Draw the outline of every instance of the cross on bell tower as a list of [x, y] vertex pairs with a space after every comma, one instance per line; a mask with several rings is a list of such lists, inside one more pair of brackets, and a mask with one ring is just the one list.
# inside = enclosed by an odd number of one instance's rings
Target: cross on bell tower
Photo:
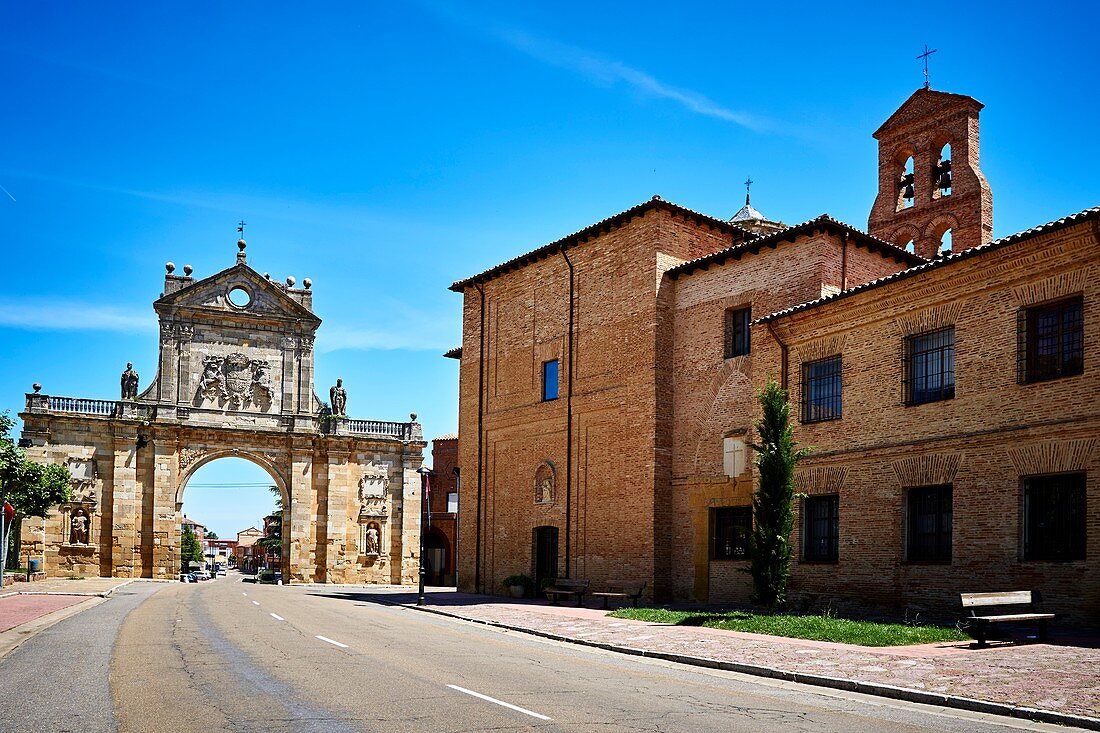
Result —
[[928, 45], [924, 43], [924, 52], [916, 57], [918, 60], [923, 58], [924, 66], [923, 72], [924, 74], [924, 89], [930, 89], [930, 83], [928, 61], [931, 54], [936, 53], [939, 49], [929, 49]]

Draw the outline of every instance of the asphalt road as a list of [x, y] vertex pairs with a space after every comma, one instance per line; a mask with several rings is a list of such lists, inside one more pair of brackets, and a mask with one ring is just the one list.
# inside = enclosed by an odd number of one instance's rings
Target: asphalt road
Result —
[[[501, 730], [706, 732], [953, 731], [972, 733], [1017, 730], [1068, 731], [1062, 728], [677, 665], [569, 645], [372, 602], [346, 588], [256, 586], [232, 577], [199, 584], [133, 584], [105, 603], [62, 622], [22, 645], [0, 663], [0, 731], [386, 731], [448, 732]], [[30, 702], [13, 704], [28, 689], [40, 692]]]

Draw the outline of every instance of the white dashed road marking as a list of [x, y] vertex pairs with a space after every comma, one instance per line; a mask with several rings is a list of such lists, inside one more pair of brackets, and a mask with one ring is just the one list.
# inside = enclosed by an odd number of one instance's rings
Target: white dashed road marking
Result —
[[252, 603], [257, 606], [261, 605], [260, 604], [259, 602], [253, 600]]
[[273, 617], [275, 619], [279, 621], [284, 621], [286, 620], [282, 617], [274, 613], [270, 613], [269, 615]]
[[348, 648], [348, 645], [344, 644], [320, 635], [316, 635], [315, 638], [341, 648]]
[[509, 703], [454, 685], [447, 685], [447, 687], [478, 698], [542, 720], [552, 720], [552, 718]]

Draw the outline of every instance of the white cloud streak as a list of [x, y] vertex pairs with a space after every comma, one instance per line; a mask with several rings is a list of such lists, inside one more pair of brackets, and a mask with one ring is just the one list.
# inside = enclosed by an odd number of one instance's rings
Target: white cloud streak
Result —
[[132, 309], [125, 309], [115, 306], [69, 301], [0, 301], [0, 326], [31, 331], [103, 331], [132, 333], [137, 332], [156, 332], [157, 320], [150, 314], [140, 313]]
[[729, 109], [698, 92], [669, 85], [646, 73], [621, 62], [605, 58], [587, 50], [549, 39], [540, 38], [515, 28], [503, 28], [494, 33], [496, 37], [515, 49], [531, 57], [548, 64], [576, 72], [597, 83], [604, 84], [624, 83], [645, 96], [673, 101], [695, 113], [731, 122], [755, 131], [763, 131], [767, 126], [764, 121], [744, 112]]

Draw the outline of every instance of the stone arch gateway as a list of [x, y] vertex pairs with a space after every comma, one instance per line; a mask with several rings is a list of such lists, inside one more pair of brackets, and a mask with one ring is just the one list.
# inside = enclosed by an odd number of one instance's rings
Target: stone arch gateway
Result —
[[241, 457], [262, 467], [281, 490], [284, 506], [283, 577], [300, 582], [413, 582], [417, 574], [420, 522], [420, 468], [425, 444], [415, 413], [409, 423], [354, 419], [333, 413], [314, 390], [314, 338], [321, 321], [313, 312], [311, 282], [298, 289], [290, 277], [284, 286], [248, 266], [242, 239], [234, 266], [198, 281], [187, 266], [180, 277], [169, 262], [162, 295], [153, 303], [160, 325], [158, 373], [143, 391], [135, 387], [138, 377], [128, 365], [122, 379], [122, 400], [61, 397], [43, 393], [38, 385], [26, 397], [21, 443], [33, 460], [67, 465], [73, 474], [73, 498], [43, 523], [29, 521], [22, 531], [22, 555], [44, 558], [47, 574], [171, 578], [178, 574], [182, 495], [188, 479], [203, 464], [227, 456]]

